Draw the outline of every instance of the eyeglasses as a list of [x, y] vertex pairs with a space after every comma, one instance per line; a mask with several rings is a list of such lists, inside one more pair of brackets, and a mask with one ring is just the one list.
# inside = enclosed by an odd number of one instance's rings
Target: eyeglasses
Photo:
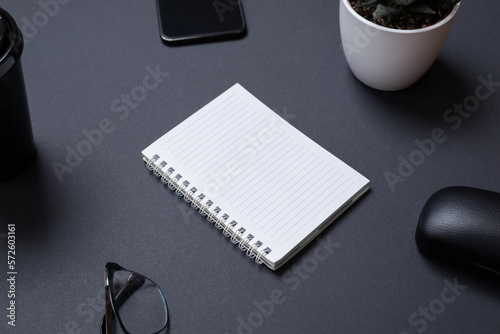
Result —
[[105, 285], [106, 313], [102, 319], [100, 329], [100, 334], [111, 334], [115, 333], [113, 327], [113, 319], [116, 318], [121, 328], [125, 334], [154, 334], [159, 333], [166, 328], [168, 320], [168, 311], [166, 302], [163, 293], [156, 283], [141, 274], [128, 270], [115, 263], [107, 263], [105, 267]]

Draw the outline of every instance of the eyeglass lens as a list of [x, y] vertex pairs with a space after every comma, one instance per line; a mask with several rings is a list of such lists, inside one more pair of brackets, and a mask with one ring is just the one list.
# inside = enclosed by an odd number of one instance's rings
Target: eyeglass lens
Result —
[[156, 333], [161, 330], [166, 326], [167, 318], [167, 311], [164, 297], [161, 291], [156, 284], [147, 278], [139, 274], [124, 270], [119, 270], [114, 272], [112, 286], [110, 290], [116, 313], [125, 329], [132, 334], [139, 333]]

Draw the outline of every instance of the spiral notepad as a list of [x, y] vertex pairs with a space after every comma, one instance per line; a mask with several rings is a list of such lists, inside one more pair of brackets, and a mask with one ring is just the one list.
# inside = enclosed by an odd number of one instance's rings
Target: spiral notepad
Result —
[[238, 84], [231, 88], [158, 139], [142, 152], [143, 158], [152, 173], [203, 215], [244, 251], [258, 263], [264, 263], [273, 270], [277, 269], [308, 243], [364, 193], [369, 189], [369, 182], [366, 178], [307, 137], [288, 123]]

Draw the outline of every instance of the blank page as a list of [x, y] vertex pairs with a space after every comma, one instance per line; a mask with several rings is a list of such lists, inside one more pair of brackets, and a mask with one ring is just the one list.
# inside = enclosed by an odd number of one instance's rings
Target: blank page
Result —
[[227, 216], [219, 222], [229, 231], [227, 224], [234, 221], [238, 224], [230, 227], [232, 232], [241, 227], [246, 231], [237, 237], [240, 242], [250, 235], [252, 240], [249, 244], [260, 241], [257, 252], [267, 248], [268, 253], [261, 258], [272, 269], [276, 269], [303, 247], [364, 192], [368, 189], [369, 181], [360, 174], [297, 130], [238, 84], [228, 90], [156, 141], [142, 152], [144, 160], [149, 162], [155, 155], [159, 158], [151, 165], [157, 166], [161, 175], [166, 174], [170, 167], [171, 178], [176, 177], [178, 186], [187, 180], [189, 189], [196, 187], [193, 197], [203, 194], [203, 202], [212, 201], [210, 208], [219, 210], [217, 217]]

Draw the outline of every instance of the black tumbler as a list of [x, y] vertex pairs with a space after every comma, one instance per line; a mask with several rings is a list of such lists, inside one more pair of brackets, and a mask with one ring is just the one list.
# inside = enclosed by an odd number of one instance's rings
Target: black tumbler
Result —
[[21, 62], [21, 56], [24, 47], [24, 43], [22, 35], [14, 20], [4, 9], [0, 8], [0, 181], [11, 178], [23, 171], [34, 156], [35, 150], [24, 80]]

